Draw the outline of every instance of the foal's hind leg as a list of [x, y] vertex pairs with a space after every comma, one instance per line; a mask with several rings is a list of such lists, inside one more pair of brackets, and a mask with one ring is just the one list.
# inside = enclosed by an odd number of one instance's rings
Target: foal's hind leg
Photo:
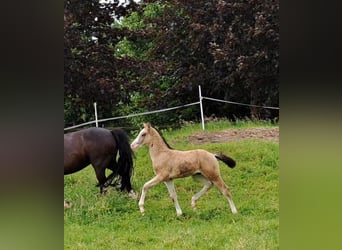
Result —
[[178, 216], [182, 215], [182, 211], [179, 205], [177, 195], [175, 191], [174, 184], [172, 180], [167, 181], [163, 182], [165, 183], [169, 192], [170, 196], [174, 203], [176, 210], [177, 216]]
[[227, 199], [229, 203], [232, 213], [235, 214], [237, 213], [237, 210], [233, 201], [232, 198], [231, 194], [228, 188], [225, 184], [221, 177], [218, 177], [213, 183], [217, 186], [222, 193]]
[[199, 181], [204, 184], [203, 188], [191, 198], [191, 204], [193, 209], [196, 209], [196, 201], [205, 193], [213, 186], [213, 183], [207, 179], [202, 175], [201, 174], [197, 174], [192, 176], [195, 180]]

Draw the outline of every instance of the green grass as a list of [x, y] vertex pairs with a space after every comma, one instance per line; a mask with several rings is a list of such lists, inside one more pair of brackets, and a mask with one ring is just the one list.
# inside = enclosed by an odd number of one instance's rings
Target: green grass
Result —
[[[89, 167], [77, 173], [64, 177], [65, 199], [73, 201], [73, 208], [64, 210], [64, 249], [71, 249], [279, 249], [279, 147], [279, 143], [255, 140], [248, 140], [226, 143], [220, 143], [193, 145], [188, 142], [188, 138], [192, 133], [201, 132], [201, 124], [186, 126], [178, 130], [164, 130], [163, 134], [173, 147], [181, 150], [200, 148], [213, 152], [221, 151], [233, 157], [237, 163], [236, 168], [232, 169], [220, 162], [221, 173], [222, 177], [231, 190], [235, 204], [240, 213], [233, 215], [224, 196], [214, 187], [203, 196], [197, 203], [197, 211], [192, 211], [190, 203], [191, 196], [201, 189], [201, 185], [190, 178], [178, 179], [174, 181], [181, 208], [184, 214], [177, 218], [173, 203], [170, 199], [165, 185], [159, 184], [148, 191], [145, 202], [146, 215], [141, 217], [137, 202], [126, 195], [111, 188], [105, 196], [99, 195], [99, 190], [93, 169]], [[144, 147], [136, 151], [135, 168], [133, 178], [133, 188], [140, 193], [142, 185], [154, 176], [148, 149]], [[221, 121], [217, 122], [206, 123], [206, 131], [217, 131], [233, 128], [249, 128], [253, 126], [252, 122], [236, 124]], [[253, 127], [267, 126], [277, 126], [269, 123], [255, 123]]]

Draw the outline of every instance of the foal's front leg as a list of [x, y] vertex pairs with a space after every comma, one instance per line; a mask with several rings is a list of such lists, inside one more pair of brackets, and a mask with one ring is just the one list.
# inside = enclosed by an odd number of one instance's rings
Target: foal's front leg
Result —
[[142, 189], [142, 191], [140, 199], [138, 204], [140, 209], [141, 214], [144, 215], [145, 212], [144, 207], [144, 202], [147, 190], [153, 186], [161, 182], [162, 182], [162, 178], [160, 176], [156, 176], [149, 181], [145, 183]]
[[176, 210], [177, 216], [178, 216], [182, 215], [182, 211], [179, 205], [177, 195], [175, 191], [174, 185], [172, 180], [167, 181], [163, 182], [165, 183], [169, 192], [170, 196], [174, 203]]

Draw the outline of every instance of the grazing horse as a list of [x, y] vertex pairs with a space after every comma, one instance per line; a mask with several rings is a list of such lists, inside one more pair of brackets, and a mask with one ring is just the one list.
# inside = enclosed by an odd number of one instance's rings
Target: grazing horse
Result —
[[235, 161], [231, 158], [223, 154], [213, 154], [201, 149], [185, 151], [174, 150], [168, 145], [163, 137], [159, 134], [157, 130], [152, 127], [150, 123], [145, 123], [143, 128], [135, 139], [131, 144], [131, 148], [134, 150], [143, 145], [148, 145], [153, 167], [155, 174], [153, 178], [144, 184], [139, 202], [140, 211], [144, 216], [144, 202], [147, 190], [153, 186], [162, 182], [165, 183], [169, 192], [170, 196], [174, 203], [177, 215], [182, 215], [182, 211], [179, 205], [173, 182], [173, 179], [191, 176], [203, 183], [204, 185], [202, 189], [192, 197], [191, 202], [192, 208], [195, 209], [197, 200], [214, 185], [218, 188], [227, 199], [233, 214], [237, 214], [237, 210], [232, 199], [231, 193], [225, 184], [220, 175], [219, 165], [217, 159], [221, 160], [231, 168], [235, 167]]
[[[132, 191], [131, 179], [133, 168], [133, 151], [131, 150], [128, 138], [124, 130], [120, 129], [115, 129], [111, 130], [107, 129], [93, 127], [95, 128], [88, 128], [73, 132], [64, 134], [64, 175], [72, 174], [81, 170], [91, 164], [94, 168], [100, 189], [100, 193], [104, 193], [104, 188], [109, 186], [115, 177], [117, 177], [117, 181], [121, 183], [121, 191], [125, 190], [128, 192]], [[112, 172], [107, 178], [105, 174], [106, 169], [110, 169]], [[117, 154], [119, 151], [119, 156], [117, 161]]]

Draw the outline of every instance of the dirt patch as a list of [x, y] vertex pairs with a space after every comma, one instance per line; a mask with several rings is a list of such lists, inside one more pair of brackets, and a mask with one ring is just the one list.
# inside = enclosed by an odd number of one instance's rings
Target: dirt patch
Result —
[[189, 137], [189, 142], [193, 144], [212, 143], [225, 142], [238, 141], [240, 140], [255, 139], [279, 142], [279, 127], [268, 127], [266, 128], [261, 128], [239, 129], [232, 129], [216, 132], [203, 132], [194, 134]]

